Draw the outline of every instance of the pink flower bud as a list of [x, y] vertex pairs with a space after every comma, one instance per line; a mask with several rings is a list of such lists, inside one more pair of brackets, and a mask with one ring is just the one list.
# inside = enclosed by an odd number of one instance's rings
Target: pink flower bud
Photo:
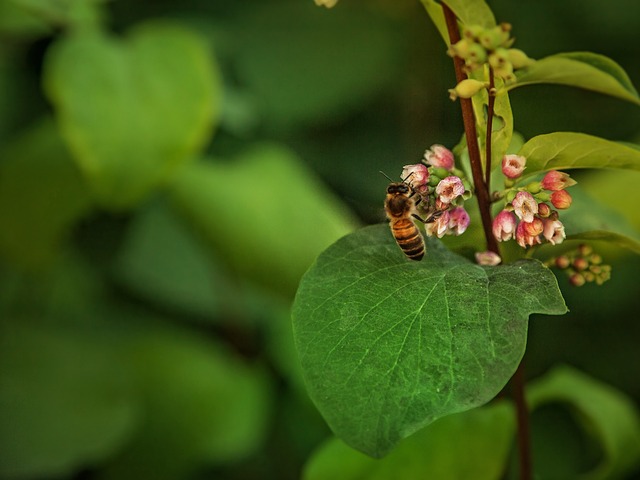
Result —
[[441, 214], [434, 222], [428, 223], [425, 226], [425, 230], [428, 236], [436, 236], [441, 239], [445, 234], [447, 232], [450, 219], [450, 215], [449, 211], [443, 211]]
[[497, 265], [501, 263], [501, 257], [497, 254], [493, 252], [489, 251], [485, 251], [483, 252], [476, 252], [475, 254], [476, 262], [480, 265], [489, 266], [493, 266]]
[[516, 155], [510, 154], [512, 155], [504, 155], [502, 162], [502, 171], [505, 176], [511, 179], [518, 178], [524, 171], [526, 162], [526, 158], [522, 156]]
[[544, 238], [552, 244], [555, 245], [563, 242], [566, 237], [564, 226], [558, 219], [554, 220], [550, 218], [546, 218], [542, 220], [544, 225], [543, 234]]
[[558, 191], [567, 188], [576, 184], [577, 182], [571, 178], [568, 174], [553, 170], [547, 173], [543, 179], [541, 183], [542, 188], [546, 190], [554, 191]]
[[532, 195], [528, 192], [524, 191], [519, 191], [516, 195], [512, 203], [516, 216], [525, 222], [532, 222], [535, 214], [538, 214], [538, 204]]
[[424, 155], [424, 159], [426, 163], [435, 167], [443, 168], [447, 170], [451, 170], [454, 166], [454, 155], [450, 150], [443, 146], [438, 144], [434, 144], [429, 149], [425, 151]]
[[517, 227], [516, 232], [516, 240], [519, 245], [523, 248], [537, 244], [541, 243], [540, 237], [537, 235], [528, 235], [526, 230], [530, 227], [526, 227], [527, 222], [520, 222]]
[[551, 195], [551, 202], [555, 208], [561, 209], [565, 209], [569, 208], [572, 202], [571, 196], [564, 190], [554, 191]]
[[436, 187], [436, 193], [441, 202], [448, 204], [464, 193], [464, 186], [460, 178], [456, 176], [449, 176], [441, 180]]
[[470, 218], [466, 210], [462, 207], [456, 207], [449, 211], [449, 216], [448, 229], [447, 233], [457, 235], [463, 234], [466, 230], [470, 222]]
[[423, 164], [415, 164], [411, 165], [404, 165], [401, 177], [404, 181], [412, 186], [418, 193], [424, 193], [428, 188], [427, 184], [429, 179], [429, 172], [427, 167]]
[[550, 216], [551, 212], [551, 210], [549, 206], [545, 203], [538, 203], [538, 215], [543, 218], [546, 218]]
[[492, 229], [494, 237], [499, 241], [506, 241], [515, 238], [516, 224], [517, 223], [515, 215], [511, 212], [503, 210], [493, 219]]

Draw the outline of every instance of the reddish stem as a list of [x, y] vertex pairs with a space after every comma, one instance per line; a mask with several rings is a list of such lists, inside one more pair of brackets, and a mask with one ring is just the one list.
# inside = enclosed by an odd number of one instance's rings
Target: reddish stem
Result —
[[[498, 244], [492, 233], [492, 222], [490, 208], [491, 204], [487, 187], [483, 179], [483, 175], [474, 114], [471, 99], [459, 98], [460, 102], [472, 172], [473, 180], [474, 185], [487, 246], [488, 250], [493, 252], [499, 254]], [[443, 9], [451, 44], [454, 44], [460, 40], [460, 35], [455, 14], [443, 3]], [[454, 64], [456, 79], [458, 83], [467, 78], [467, 76], [463, 69], [464, 63], [462, 59], [454, 56]]]
[[495, 84], [493, 72], [493, 68], [489, 66], [489, 86], [488, 99], [487, 120], [486, 135], [485, 150], [486, 154], [485, 179], [485, 185], [488, 193], [490, 190], [490, 181], [492, 165], [492, 150], [491, 152], [492, 144], [492, 128], [494, 112], [495, 98], [494, 90], [495, 88]]

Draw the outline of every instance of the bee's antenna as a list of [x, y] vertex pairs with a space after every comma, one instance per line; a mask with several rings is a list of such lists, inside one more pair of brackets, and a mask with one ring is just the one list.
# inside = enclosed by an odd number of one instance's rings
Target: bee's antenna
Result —
[[379, 173], [380, 173], [388, 179], [389, 181], [394, 182], [394, 180], [390, 178], [387, 174], [382, 171], [379, 171]]

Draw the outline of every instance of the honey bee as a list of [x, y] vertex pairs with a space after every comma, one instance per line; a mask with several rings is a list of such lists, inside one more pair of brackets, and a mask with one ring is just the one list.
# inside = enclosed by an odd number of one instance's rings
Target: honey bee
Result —
[[385, 201], [385, 211], [390, 223], [391, 232], [398, 245], [409, 259], [418, 261], [422, 259], [425, 253], [425, 243], [423, 237], [415, 223], [415, 218], [425, 223], [427, 222], [416, 214], [416, 206], [420, 200], [419, 195], [416, 200], [416, 192], [412, 186], [404, 182], [391, 182], [387, 188], [387, 193]]

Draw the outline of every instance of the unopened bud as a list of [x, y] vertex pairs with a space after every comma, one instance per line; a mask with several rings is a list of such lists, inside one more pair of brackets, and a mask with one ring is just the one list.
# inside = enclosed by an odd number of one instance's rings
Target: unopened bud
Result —
[[511, 26], [508, 24], [502, 24], [484, 31], [477, 37], [480, 44], [488, 50], [492, 51], [499, 47], [502, 47], [509, 39]]
[[555, 260], [555, 265], [557, 268], [564, 269], [568, 268], [570, 264], [570, 260], [569, 259], [566, 255], [558, 256]]
[[583, 256], [587, 256], [594, 252], [591, 246], [586, 244], [580, 244], [578, 248], [579, 254]]
[[464, 38], [453, 44], [451, 44], [447, 50], [447, 54], [451, 57], [457, 57], [461, 58], [465, 60], [469, 57], [469, 53], [470, 49], [475, 43], [465, 38]]
[[580, 257], [577, 258], [572, 261], [572, 266], [578, 271], [582, 271], [588, 268], [589, 264], [588, 263], [584, 258]]
[[463, 27], [463, 29], [462, 33], [463, 37], [468, 39], [471, 40], [475, 40], [484, 31], [484, 27], [483, 27], [479, 25], [469, 25], [471, 26], [467, 26]]
[[510, 59], [507, 50], [503, 48], [497, 48], [494, 52], [489, 55], [488, 59], [490, 65], [494, 68], [502, 68], [506, 65], [510, 63]]
[[488, 84], [474, 79], [465, 79], [458, 83], [454, 89], [449, 89], [450, 99], [455, 101], [458, 97], [463, 98], [470, 98], [477, 93], [488, 86]]
[[551, 210], [549, 206], [545, 203], [539, 203], [538, 206], [538, 215], [543, 218], [546, 218], [550, 216], [551, 212]]
[[578, 286], [583, 286], [586, 282], [586, 281], [583, 275], [579, 273], [574, 273], [569, 279], [570, 283], [575, 286], [580, 287]]

